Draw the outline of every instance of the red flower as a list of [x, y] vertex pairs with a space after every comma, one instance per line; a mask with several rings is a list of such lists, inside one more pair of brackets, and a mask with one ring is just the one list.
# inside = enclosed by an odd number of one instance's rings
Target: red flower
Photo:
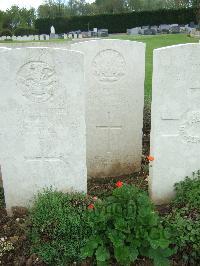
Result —
[[88, 209], [94, 209], [94, 204], [90, 204], [88, 207]]
[[118, 187], [119, 188], [123, 186], [123, 182], [119, 181], [116, 183], [117, 188]]
[[147, 159], [150, 161], [154, 161], [154, 157], [152, 156], [147, 156]]

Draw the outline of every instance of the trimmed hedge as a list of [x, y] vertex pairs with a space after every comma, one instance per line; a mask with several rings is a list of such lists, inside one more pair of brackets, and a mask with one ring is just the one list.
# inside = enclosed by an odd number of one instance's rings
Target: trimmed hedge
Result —
[[10, 36], [11, 38], [12, 34], [12, 33], [10, 29], [2, 29], [0, 32], [0, 37], [3, 36]]
[[33, 28], [29, 28], [19, 27], [20, 28], [16, 28], [14, 32], [15, 35], [17, 36], [32, 35], [38, 34], [38, 30]]
[[74, 30], [78, 30], [87, 31], [89, 22], [89, 28], [92, 29], [96, 27], [99, 28], [107, 28], [109, 31], [109, 33], [121, 33], [126, 32], [127, 28], [131, 28], [139, 26], [149, 25], [172, 24], [176, 23], [181, 24], [187, 24], [192, 21], [196, 21], [196, 9], [192, 8], [187, 9], [167, 9], [152, 11], [134, 12], [130, 13], [114, 14], [106, 14], [91, 16], [76, 16], [68, 18], [66, 17], [58, 17], [53, 19], [49, 18], [41, 19], [37, 19], [35, 22], [35, 26], [39, 31], [40, 34], [49, 34], [51, 25], [54, 25], [57, 33], [61, 33], [68, 32]]

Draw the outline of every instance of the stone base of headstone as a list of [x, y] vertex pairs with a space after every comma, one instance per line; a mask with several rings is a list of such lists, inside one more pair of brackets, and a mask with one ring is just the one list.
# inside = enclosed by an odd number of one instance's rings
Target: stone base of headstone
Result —
[[56, 39], [56, 34], [52, 33], [50, 35], [50, 39]]

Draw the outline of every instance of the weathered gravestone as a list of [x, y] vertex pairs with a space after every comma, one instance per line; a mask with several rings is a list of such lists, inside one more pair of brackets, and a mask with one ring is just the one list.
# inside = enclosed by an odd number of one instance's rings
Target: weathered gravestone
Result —
[[[2, 53], [6, 51], [10, 50], [10, 48], [4, 47], [0, 47], [0, 53]], [[2, 179], [1, 168], [1, 161], [0, 163], [0, 187], [3, 187]], [[0, 88], [1, 90], [1, 86]]]
[[127, 34], [131, 35], [135, 35], [139, 34], [139, 30], [142, 28], [139, 27], [134, 27], [136, 28], [128, 29], [127, 30]]
[[157, 204], [161, 204], [170, 200], [174, 194], [174, 184], [180, 181], [200, 168], [199, 160], [200, 156], [200, 44], [187, 44], [185, 45], [180, 45], [154, 50], [153, 88], [152, 117], [151, 148], [151, 155], [155, 158], [150, 171], [150, 190], [153, 201]]
[[50, 39], [55, 39], [56, 38], [55, 29], [53, 25], [52, 25], [50, 29]]
[[72, 49], [84, 52], [85, 56], [86, 94], [86, 115], [87, 137], [87, 165], [89, 175], [95, 177], [114, 176], [129, 173], [140, 170], [141, 163], [142, 145], [143, 107], [144, 98], [145, 44], [137, 42], [114, 40], [97, 40], [73, 44]]
[[81, 191], [86, 191], [86, 162], [84, 102], [84, 93], [83, 54], [67, 50], [44, 48], [23, 48], [21, 49], [14, 49], [0, 54], [0, 78], [1, 82], [0, 99], [0, 123], [1, 127], [0, 136], [0, 158], [7, 209], [14, 205], [22, 206], [27, 205], [37, 191], [43, 188], [52, 186], [62, 191], [68, 191], [72, 190]]

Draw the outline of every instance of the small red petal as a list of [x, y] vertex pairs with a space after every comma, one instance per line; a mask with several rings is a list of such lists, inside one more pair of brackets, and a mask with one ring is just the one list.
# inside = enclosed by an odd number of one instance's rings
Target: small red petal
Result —
[[150, 161], [154, 161], [154, 157], [153, 156], [149, 156], [146, 158]]
[[116, 183], [116, 185], [118, 188], [123, 186], [123, 182], [119, 181]]
[[88, 207], [88, 209], [94, 209], [94, 204], [90, 204]]

